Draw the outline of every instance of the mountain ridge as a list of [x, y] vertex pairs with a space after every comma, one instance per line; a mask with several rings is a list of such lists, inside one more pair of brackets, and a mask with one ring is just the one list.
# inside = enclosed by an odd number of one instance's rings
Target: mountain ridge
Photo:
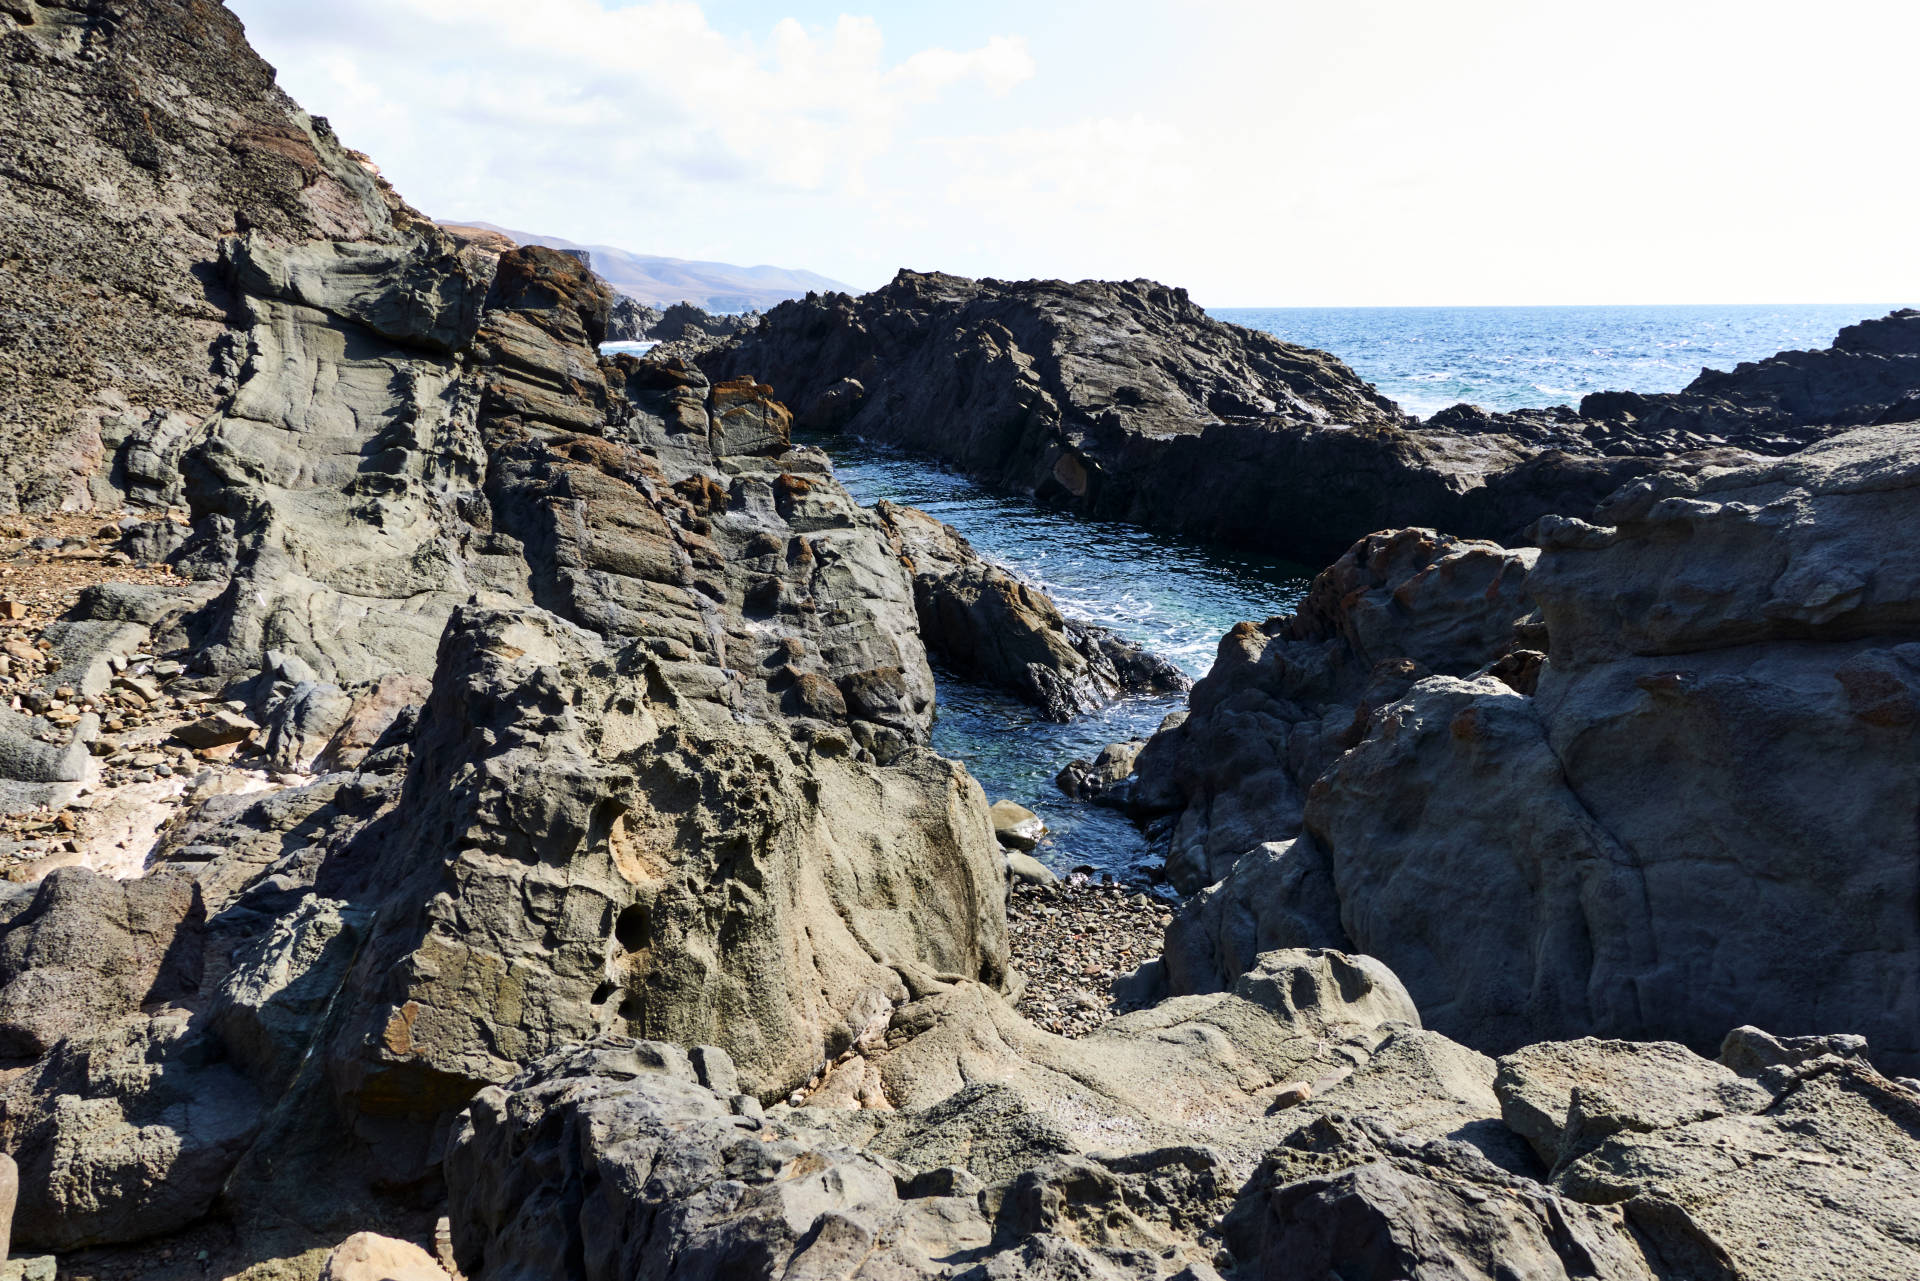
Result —
[[450, 228], [471, 228], [503, 235], [518, 245], [537, 245], [560, 250], [585, 250], [591, 254], [595, 271], [621, 292], [651, 306], [664, 307], [684, 300], [716, 313], [762, 309], [811, 292], [862, 292], [818, 273], [763, 264], [751, 266], [635, 253], [615, 246], [575, 242], [563, 238], [509, 228], [477, 219], [440, 219], [440, 225]]

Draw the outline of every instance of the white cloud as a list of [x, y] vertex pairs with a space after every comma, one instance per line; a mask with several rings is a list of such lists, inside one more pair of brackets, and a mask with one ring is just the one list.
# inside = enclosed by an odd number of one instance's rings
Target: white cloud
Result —
[[711, 28], [698, 5], [669, 0], [608, 11], [590, 0], [460, 0], [345, 0], [322, 7], [267, 0], [237, 0], [253, 40], [279, 62], [283, 84], [310, 109], [326, 114], [346, 142], [372, 154], [406, 195], [435, 213], [524, 218], [557, 200], [601, 208], [614, 201], [695, 206], [696, 189], [736, 187], [779, 191], [860, 193], [867, 164], [890, 148], [905, 114], [952, 91], [972, 88], [1001, 95], [1034, 73], [1033, 61], [1018, 37], [997, 37], [972, 50], [925, 49], [894, 63], [886, 58], [881, 31], [871, 18], [842, 16], [823, 32], [782, 20], [761, 45], [727, 37]]
[[[779, 17], [778, 0], [664, 0], [611, 9], [594, 0], [230, 0], [290, 91], [380, 164], [402, 193], [423, 209], [648, 252], [805, 266], [868, 287], [902, 264], [1000, 276], [1156, 276], [1214, 304], [1893, 300], [1920, 296], [1920, 243], [1908, 233], [1920, 175], [1909, 165], [1908, 51], [1920, 43], [1920, 8], [1906, 0], [1833, 0], [1817, 13], [1791, 0], [1616, 0], [1605, 6], [1514, 0], [1192, 0], [1176, 7], [1151, 0], [974, 0], [964, 9], [870, 0], [879, 16]], [[748, 34], [717, 28], [712, 13], [746, 9], [766, 15]]]

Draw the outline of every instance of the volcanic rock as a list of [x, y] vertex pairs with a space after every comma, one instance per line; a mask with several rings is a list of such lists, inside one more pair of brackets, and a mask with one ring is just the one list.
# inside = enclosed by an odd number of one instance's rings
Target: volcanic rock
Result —
[[882, 500], [875, 509], [912, 573], [921, 634], [930, 651], [961, 676], [1009, 690], [1057, 721], [1096, 709], [1125, 694], [1159, 694], [1187, 689], [1191, 682], [1170, 663], [1093, 624], [1065, 618], [1044, 592], [981, 557], [957, 531], [919, 510]]
[[651, 339], [653, 330], [660, 324], [661, 316], [659, 312], [625, 294], [618, 294], [610, 310], [605, 339], [609, 342], [635, 342]]
[[[1291, 685], [1276, 659], [1241, 661], [1231, 636], [1186, 725], [1145, 749], [1139, 769], [1183, 815], [1169, 865], [1189, 882], [1225, 876], [1182, 925], [1175, 991], [1216, 987], [1251, 946], [1310, 943], [1364, 949], [1404, 973], [1435, 1028], [1499, 1052], [1550, 1036], [1664, 1038], [1710, 1053], [1732, 1027], [1755, 1020], [1792, 1037], [1861, 1031], [1896, 1072], [1920, 1062], [1909, 992], [1920, 992], [1920, 931], [1900, 907], [1920, 891], [1908, 814], [1915, 803], [1916, 700], [1910, 642], [1920, 598], [1920, 557], [1906, 520], [1920, 466], [1912, 433], [1898, 426], [1857, 428], [1790, 457], [1731, 472], [1664, 476], [1626, 486], [1601, 513], [1613, 523], [1543, 522], [1538, 564], [1513, 561], [1512, 605], [1487, 617], [1506, 626], [1529, 599], [1541, 616], [1518, 631], [1548, 654], [1531, 696], [1491, 674], [1421, 676], [1372, 699], [1318, 758], [1303, 753], [1297, 718], [1283, 707], [1230, 736], [1194, 737], [1214, 708], [1259, 710]], [[1307, 783], [1304, 807], [1234, 804], [1295, 779]], [[1306, 835], [1238, 872], [1233, 847], [1293, 836], [1297, 822]], [[1438, 638], [1493, 640], [1499, 628], [1439, 628]], [[1249, 656], [1279, 648], [1249, 631]], [[1154, 760], [1187, 760], [1185, 776]]]

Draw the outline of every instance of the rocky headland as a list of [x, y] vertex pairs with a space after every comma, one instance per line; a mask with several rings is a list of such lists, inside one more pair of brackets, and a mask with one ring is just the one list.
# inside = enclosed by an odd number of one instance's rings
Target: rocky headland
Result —
[[1490, 414], [1463, 404], [1422, 422], [1405, 415], [1334, 357], [1209, 317], [1181, 291], [1148, 281], [996, 281], [905, 271], [874, 293], [815, 295], [774, 306], [758, 326], [699, 359], [714, 376], [753, 376], [776, 387], [804, 427], [844, 431], [932, 458], [991, 483], [1082, 512], [1322, 564], [1371, 531], [1417, 525], [1517, 544], [1533, 521], [1548, 513], [1583, 517], [1624, 482], [1660, 470], [1726, 465], [1733, 453], [1783, 455], [1846, 426], [1920, 418], [1920, 314], [1904, 312], [1849, 328], [1830, 351], [1787, 353], [1725, 373], [1707, 370], [1685, 391], [1668, 396], [1590, 395], [1579, 408]]
[[[226, 10], [197, 0], [0, 4], [0, 202], [8, 221], [6, 425], [17, 505], [86, 513], [31, 566], [76, 575], [6, 596], [5, 801], [41, 844], [0, 885], [0, 1199], [20, 1273], [98, 1277], [843, 1278], [1894, 1278], [1920, 1272], [1920, 1087], [1914, 1083], [1914, 930], [1913, 447], [1901, 427], [1861, 425], [1769, 462], [1752, 454], [1790, 429], [1702, 406], [1707, 453], [1517, 456], [1500, 433], [1429, 438], [1331, 358], [1217, 327], [1158, 285], [1006, 287], [906, 275], [880, 297], [800, 303], [714, 359], [602, 357], [615, 293], [576, 256], [465, 239], [422, 218], [281, 93]], [[979, 784], [930, 749], [935, 655], [1063, 715], [1176, 677], [1154, 659], [1072, 619], [923, 512], [857, 505], [792, 423], [866, 430], [889, 400], [950, 437], [954, 461], [1101, 513], [1166, 524], [1181, 486], [1216, 478], [1219, 533], [1329, 539], [1413, 494], [1471, 495], [1530, 465], [1636, 483], [1540, 518], [1536, 548], [1368, 525], [1291, 619], [1235, 628], [1181, 724], [1082, 773], [1173, 831], [1169, 873], [1194, 895], [1177, 911], [1115, 889], [1021, 886]], [[877, 307], [856, 367], [822, 349], [764, 380], [727, 367], [801, 315], [857, 318]], [[89, 845], [85, 814], [164, 783], [154, 838]], [[1328, 495], [1269, 451], [1340, 443], [1368, 468]], [[1028, 342], [1069, 311], [1099, 351]], [[1260, 525], [1277, 477], [1298, 477], [1300, 506]], [[1889, 364], [1910, 358], [1876, 328], [1848, 349]], [[1029, 984], [1014, 952], [1080, 970]], [[1165, 957], [1122, 975], [1168, 914]]]

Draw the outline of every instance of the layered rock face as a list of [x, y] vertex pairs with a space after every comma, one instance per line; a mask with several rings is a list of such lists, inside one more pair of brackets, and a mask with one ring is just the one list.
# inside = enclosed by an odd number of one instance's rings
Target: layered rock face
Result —
[[248, 48], [239, 22], [222, 7], [185, 0], [104, 7], [93, 3], [19, 0], [0, 10], [0, 208], [10, 254], [23, 266], [0, 274], [0, 422], [10, 446], [0, 504], [35, 508], [88, 505], [88, 479], [105, 456], [138, 431], [165, 437], [204, 417], [233, 392], [240, 354], [227, 337], [236, 294], [216, 269], [221, 238], [246, 230], [275, 243], [325, 238], [394, 243], [417, 219], [371, 170], [274, 86], [271, 69]]
[[1093, 514], [1323, 563], [1372, 530], [1421, 525], [1512, 543], [1542, 514], [1586, 515], [1615, 488], [1689, 453], [1724, 464], [1730, 451], [1784, 454], [1848, 425], [1913, 417], [1920, 380], [1915, 316], [1904, 313], [1849, 328], [1832, 351], [1788, 353], [1726, 373], [1707, 372], [1676, 396], [1601, 395], [1570, 409], [1491, 415], [1465, 405], [1415, 423], [1334, 357], [1209, 318], [1180, 291], [1149, 282], [1006, 282], [902, 271], [887, 287], [856, 298], [834, 294], [781, 303], [757, 327], [700, 359], [717, 376], [749, 375], [772, 384], [805, 426], [846, 431], [942, 460], [994, 484]]
[[[240, 1168], [238, 1213], [297, 1234], [352, 1210], [286, 1196], [297, 1170], [271, 1155], [315, 1143], [328, 1124], [359, 1132], [387, 1180], [419, 1178], [433, 1121], [542, 1054], [611, 1029], [713, 1043], [733, 1055], [746, 1088], [773, 1098], [804, 1082], [833, 1056], [884, 1029], [895, 1004], [957, 982], [1005, 982], [1004, 870], [978, 786], [923, 747], [933, 696], [909, 579], [879, 521], [850, 502], [817, 454], [788, 447], [785, 411], [751, 383], [712, 388], [685, 367], [601, 363], [593, 350], [609, 303], [604, 287], [573, 259], [536, 249], [503, 256], [484, 294], [434, 235], [379, 257], [362, 246], [319, 245], [274, 258], [241, 241], [226, 256], [255, 321], [240, 389], [178, 453], [199, 531], [179, 558], [226, 588], [188, 620], [209, 676], [252, 691], [273, 725], [319, 704], [338, 723], [305, 727], [321, 743], [360, 705], [338, 685], [389, 688], [395, 671], [432, 671], [431, 697], [362, 750], [361, 767], [249, 805], [205, 807], [168, 845], [184, 880], [143, 879], [126, 907], [136, 939], [122, 953], [71, 942], [99, 929], [59, 894], [18, 913], [4, 940], [16, 1054], [40, 1059], [4, 1096], [26, 1177], [21, 1239], [56, 1249], [136, 1239], [203, 1215]], [[70, 1003], [74, 1026], [48, 1024], [47, 996]], [[228, 963], [199, 964], [210, 937]], [[371, 456], [373, 471], [327, 463]], [[166, 1137], [128, 1147], [131, 1131]]]
[[[51, 638], [61, 680], [97, 687], [145, 648], [192, 661], [174, 681], [287, 770], [269, 791], [200, 796], [163, 833], [146, 874], [120, 882], [79, 867], [0, 890], [0, 1143], [20, 1167], [13, 1239], [27, 1249], [123, 1248], [116, 1269], [308, 1277], [433, 1264], [367, 1228], [428, 1240], [444, 1214], [448, 1256], [477, 1281], [556, 1277], [1500, 1278], [1905, 1276], [1919, 1271], [1920, 1093], [1872, 1068], [1909, 1053], [1912, 856], [1906, 645], [1915, 569], [1900, 520], [1912, 463], [1884, 434], [1843, 438], [1771, 470], [1673, 476], [1621, 496], [1606, 527], [1559, 521], [1533, 556], [1419, 531], [1372, 538], [1328, 573], [1294, 621], [1240, 630], [1182, 732], [1141, 758], [1167, 760], [1195, 877], [1262, 826], [1258, 795], [1305, 835], [1260, 852], [1288, 893], [1243, 893], [1247, 857], [1178, 924], [1161, 980], [1180, 992], [1069, 1041], [1013, 1013], [1001, 857], [980, 788], [925, 747], [934, 702], [924, 635], [1064, 709], [1126, 687], [1128, 660], [916, 512], [856, 507], [766, 385], [668, 360], [600, 359], [614, 297], [576, 258], [488, 245], [420, 224], [277, 93], [224, 12], [163, 1], [82, 11], [0, 0], [13, 84], [69, 86], [184, 130], [175, 206], [212, 231], [141, 262], [165, 297], [222, 297], [197, 382], [113, 436], [93, 493], [137, 507], [187, 506], [193, 523], [137, 522], [127, 540], [191, 582], [90, 592]], [[1588, 959], [1589, 1025], [1676, 1013], [1687, 1041], [1732, 1005], [1785, 1033], [1866, 1029], [1878, 1040], [1734, 1031], [1712, 1061], [1684, 1046], [1513, 1039], [1579, 1013], [1567, 959]], [[64, 391], [23, 376], [24, 398], [65, 412], [187, 357], [163, 324], [111, 332], [113, 368], [77, 363]], [[246, 121], [283, 127], [266, 152], [313, 167], [260, 185], [336, 222], [221, 220], [228, 159], [250, 155]], [[5, 195], [48, 229], [99, 230], [65, 187], [9, 181]], [[85, 767], [79, 729], [64, 746], [9, 733], [3, 764], [39, 776]], [[1266, 354], [1296, 390], [1370, 414], [1322, 361]], [[1784, 759], [1846, 799], [1762, 791], [1753, 771]], [[70, 121], [77, 146], [148, 155], [141, 135]], [[1766, 999], [1794, 959], [1825, 968], [1788, 1003]], [[1643, 796], [1681, 777], [1702, 797], [1650, 817]], [[1519, 1048], [1499, 1061], [1423, 1025], [1431, 1022]], [[153, 1242], [210, 1219], [208, 1256]], [[1815, 890], [1843, 898], [1845, 932], [1802, 908]], [[1222, 764], [1216, 736], [1285, 740]], [[45, 295], [68, 259], [28, 259]], [[1748, 578], [1707, 573], [1707, 558], [1757, 566]], [[21, 437], [22, 477], [52, 456]]]
[[1324, 659], [1299, 641], [1338, 594], [1343, 629], [1360, 636], [1386, 599], [1366, 583], [1347, 593], [1353, 559], [1325, 575], [1299, 617], [1227, 639], [1216, 674], [1196, 687], [1191, 718], [1143, 752], [1138, 796], [1180, 813], [1169, 867], [1189, 885], [1219, 879], [1170, 930], [1166, 971], [1176, 990], [1206, 990], [1228, 980], [1251, 952], [1274, 945], [1344, 945], [1384, 958], [1404, 976], [1433, 1026], [1491, 1050], [1578, 1032], [1670, 1038], [1709, 1048], [1734, 1024], [1753, 1019], [1787, 1034], [1863, 1030], [1883, 1063], [1908, 1072], [1920, 1063], [1914, 992], [1920, 991], [1920, 926], [1916, 925], [1914, 674], [1909, 653], [1920, 592], [1920, 551], [1909, 530], [1920, 458], [1912, 431], [1884, 426], [1843, 433], [1785, 460], [1719, 473], [1661, 476], [1625, 488], [1602, 509], [1603, 527], [1565, 518], [1542, 523], [1539, 556], [1482, 549], [1484, 589], [1441, 596], [1464, 609], [1421, 623], [1445, 557], [1396, 586], [1386, 615], [1403, 629], [1377, 648], [1343, 637], [1330, 652], [1349, 668], [1346, 699], [1325, 700]]
[[[243, 699], [289, 767], [332, 761], [352, 767], [261, 798], [216, 797], [167, 835], [160, 871], [123, 887], [76, 870], [7, 902], [0, 994], [11, 1073], [0, 1108], [24, 1173], [17, 1239], [62, 1250], [173, 1231], [222, 1203], [253, 1230], [301, 1235], [350, 1219], [370, 1184], [428, 1177], [431, 1130], [478, 1089], [569, 1043], [611, 1030], [710, 1042], [732, 1055], [746, 1088], [776, 1098], [885, 1024], [895, 1005], [959, 981], [996, 987], [1006, 981], [1003, 862], [977, 785], [924, 748], [933, 695], [910, 578], [882, 525], [834, 484], [821, 454], [789, 446], [786, 411], [753, 383], [713, 385], [686, 366], [599, 360], [612, 294], [578, 261], [547, 250], [495, 251], [412, 219], [275, 92], [225, 12], [153, 5], [118, 22], [41, 7], [9, 19], [9, 55], [50, 77], [179, 93], [192, 108], [246, 96], [237, 117], [278, 116], [277, 148], [316, 169], [287, 199], [339, 203], [333, 223], [261, 218], [145, 262], [175, 294], [200, 282], [223, 299], [210, 332], [226, 380], [137, 419], [98, 482], [119, 502], [187, 505], [193, 534], [170, 555], [200, 589], [91, 595], [64, 632], [69, 674], [169, 635], [187, 643], [203, 687]], [[173, 83], [150, 69], [170, 41], [227, 41], [239, 79], [219, 81], [217, 58], [183, 60]], [[187, 166], [182, 202], [213, 206], [247, 177]], [[152, 324], [105, 338], [164, 363], [173, 331]], [[44, 188], [35, 216], [73, 232], [73, 213]]]

